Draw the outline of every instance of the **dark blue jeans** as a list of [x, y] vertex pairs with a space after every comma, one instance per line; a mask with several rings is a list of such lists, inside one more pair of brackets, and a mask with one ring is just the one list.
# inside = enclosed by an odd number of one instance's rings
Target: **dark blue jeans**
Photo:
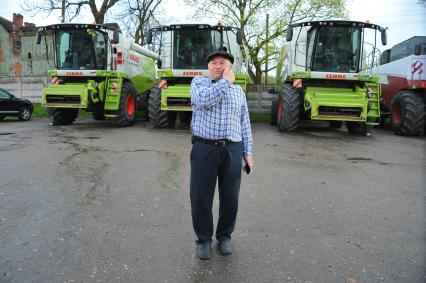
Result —
[[243, 154], [243, 147], [242, 143], [233, 143], [222, 146], [216, 146], [202, 143], [198, 141], [194, 141], [190, 157], [191, 165], [190, 190], [191, 207], [193, 226], [195, 232], [199, 243], [212, 240], [213, 232], [213, 221], [212, 208], [216, 184], [217, 179], [218, 181], [219, 199], [220, 203], [219, 208], [219, 217], [216, 230], [216, 238], [219, 240], [225, 237], [230, 238], [235, 226], [238, 207], [238, 198], [240, 189], [242, 160]]

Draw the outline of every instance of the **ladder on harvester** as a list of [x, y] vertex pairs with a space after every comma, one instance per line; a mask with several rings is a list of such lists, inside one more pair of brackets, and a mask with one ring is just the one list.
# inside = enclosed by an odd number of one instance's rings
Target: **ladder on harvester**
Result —
[[367, 124], [372, 125], [379, 125], [379, 121], [378, 120], [380, 117], [380, 98], [381, 88], [379, 83], [367, 82], [366, 83], [365, 85], [368, 90], [368, 96], [369, 94], [368, 101], [367, 123]]

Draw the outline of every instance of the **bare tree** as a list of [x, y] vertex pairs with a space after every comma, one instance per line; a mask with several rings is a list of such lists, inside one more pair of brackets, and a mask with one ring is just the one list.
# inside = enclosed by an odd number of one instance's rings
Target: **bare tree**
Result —
[[120, 0], [103, 0], [101, 7], [98, 10], [95, 0], [89, 0], [88, 3], [88, 4], [95, 19], [95, 22], [99, 24], [105, 23], [104, 22], [105, 16], [108, 10], [109, 10]]
[[[261, 83], [262, 77], [262, 69], [266, 62], [276, 56], [278, 48], [268, 48], [269, 52], [265, 52], [267, 46], [279, 45], [282, 41], [286, 28], [289, 24], [306, 20], [323, 19], [334, 17], [345, 17], [345, 11], [344, 0], [235, 0], [186, 0], [186, 3], [192, 5], [197, 8], [195, 17], [201, 18], [201, 16], [210, 15], [217, 18], [221, 18], [227, 24], [239, 27], [243, 33], [243, 43], [248, 47], [249, 65], [249, 75], [254, 83]], [[266, 17], [267, 13], [269, 20], [268, 32], [266, 25]], [[273, 70], [276, 66], [272, 66], [268, 71]]]
[[[88, 7], [92, 14], [96, 23], [100, 24], [104, 23], [105, 15], [119, 0], [103, 0], [99, 10], [96, 4], [95, 0], [64, 0], [65, 8], [64, 6], [65, 11], [67, 20], [71, 21], [80, 16], [83, 8]], [[22, 5], [22, 9], [27, 12], [34, 16], [41, 13], [46, 14], [50, 16], [53, 12], [62, 10], [63, 0], [25, 0]]]
[[161, 6], [162, 0], [126, 0], [121, 3], [122, 5], [122, 12], [120, 12], [116, 18], [122, 23], [127, 34], [135, 40], [135, 42], [142, 45], [144, 41], [146, 34], [149, 28], [159, 24], [158, 20], [156, 19], [156, 15], [159, 10]]

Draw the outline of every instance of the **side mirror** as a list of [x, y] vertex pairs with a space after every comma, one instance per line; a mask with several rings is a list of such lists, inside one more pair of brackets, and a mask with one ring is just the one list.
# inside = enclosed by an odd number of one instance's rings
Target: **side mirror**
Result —
[[30, 51], [28, 54], [28, 59], [31, 60], [32, 58], [32, 53]]
[[113, 37], [112, 41], [114, 41], [111, 43], [118, 44], [119, 42], [119, 32], [115, 31], [113, 33]]
[[236, 35], [236, 40], [239, 45], [242, 45], [243, 43], [243, 37], [242, 33], [240, 29], [238, 29]]
[[387, 35], [385, 30], [381, 32], [381, 37], [382, 45], [387, 45]]
[[36, 36], [36, 44], [40, 44], [41, 42], [41, 35], [40, 31], [37, 31]]
[[162, 61], [161, 60], [157, 60], [157, 68], [160, 69], [162, 68]]
[[151, 44], [152, 42], [152, 30], [148, 30], [148, 34], [147, 32], [145, 43], [147, 44]]
[[291, 41], [293, 37], [293, 28], [289, 26], [287, 28], [286, 39], [287, 41]]

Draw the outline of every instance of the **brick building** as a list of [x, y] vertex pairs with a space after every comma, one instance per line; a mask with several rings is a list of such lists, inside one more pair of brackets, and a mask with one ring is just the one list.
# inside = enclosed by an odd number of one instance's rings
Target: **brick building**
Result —
[[36, 77], [45, 76], [47, 72], [46, 48], [44, 42], [41, 44], [36, 44], [36, 36], [37, 29], [35, 24], [25, 22], [22, 15], [14, 13], [12, 22], [0, 16], [0, 77]]

